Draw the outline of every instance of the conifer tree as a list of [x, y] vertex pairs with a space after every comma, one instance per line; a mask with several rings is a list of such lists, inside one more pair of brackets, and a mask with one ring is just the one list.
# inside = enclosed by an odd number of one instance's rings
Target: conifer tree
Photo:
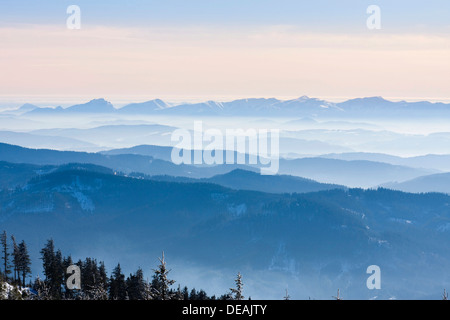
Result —
[[21, 293], [16, 285], [14, 285], [12, 289], [9, 290], [8, 295], [8, 300], [24, 300], [22, 299], [22, 295]]
[[15, 282], [19, 279], [20, 281], [19, 266], [19, 248], [16, 242], [14, 235], [11, 235], [11, 238], [13, 246], [13, 264], [14, 282]]
[[221, 295], [219, 298], [219, 300], [233, 300], [233, 298], [232, 293], [228, 293]]
[[105, 264], [104, 266], [104, 262], [100, 262], [99, 269], [99, 284], [101, 289], [103, 290], [107, 290], [108, 286], [108, 279]]
[[43, 260], [43, 264], [44, 274], [46, 278], [45, 281], [50, 291], [51, 296], [56, 299], [60, 299], [62, 294], [61, 287], [65, 278], [65, 271], [63, 265], [63, 258], [60, 250], [55, 251], [54, 243], [52, 239], [49, 239], [45, 247], [41, 251], [41, 259]]
[[189, 299], [192, 300], [196, 300], [198, 299], [197, 294], [197, 292], [195, 288], [193, 288], [190, 292]]
[[4, 271], [4, 276], [6, 281], [8, 280], [8, 276], [11, 272], [9, 263], [9, 258], [10, 254], [8, 251], [8, 246], [7, 235], [6, 231], [2, 231], [4, 232], [0, 235], [0, 242], [2, 250], [2, 256]]
[[168, 274], [171, 271], [167, 269], [166, 263], [164, 255], [164, 252], [162, 252], [162, 258], [159, 258], [160, 264], [157, 269], [153, 269], [154, 273], [151, 286], [152, 298], [156, 300], [170, 300], [175, 298], [175, 293], [171, 292], [170, 287], [176, 282], [168, 278]]
[[0, 300], [3, 300], [4, 298], [4, 297], [6, 290], [4, 286], [3, 278], [0, 275]]
[[128, 294], [130, 300], [145, 300], [147, 295], [147, 287], [144, 278], [143, 270], [139, 267], [135, 274], [130, 274], [126, 281]]
[[53, 272], [54, 262], [55, 258], [54, 247], [54, 243], [52, 239], [51, 239], [49, 240], [48, 240], [44, 248], [40, 251], [41, 255], [41, 259], [43, 262], [43, 270], [44, 274], [47, 279], [51, 279]]
[[184, 295], [181, 289], [181, 287], [182, 286], [178, 285], [177, 290], [173, 293], [175, 293], [175, 295], [174, 299], [177, 300], [184, 300]]
[[27, 275], [31, 274], [31, 267], [30, 269], [31, 262], [26, 243], [23, 241], [19, 244], [18, 249], [18, 264], [17, 268], [19, 283], [20, 281], [20, 275], [22, 278], [22, 287], [25, 287], [25, 282]]
[[127, 290], [126, 286], [125, 277], [121, 270], [120, 263], [115, 267], [115, 268], [112, 273], [110, 280], [110, 286], [109, 299], [112, 300], [126, 300], [127, 295]]
[[181, 291], [183, 298], [183, 300], [188, 300], [190, 299], [189, 294], [188, 287], [186, 286], [182, 289], [182, 293]]
[[61, 289], [64, 284], [65, 273], [66, 273], [63, 267], [63, 257], [61, 251], [58, 249], [55, 254], [54, 263], [53, 280], [52, 287], [53, 291], [56, 296], [56, 298], [60, 298], [61, 296]]
[[78, 264], [81, 270], [82, 276], [81, 285], [82, 283], [83, 294], [82, 298], [91, 300], [106, 300], [109, 298], [108, 291], [108, 280], [105, 267], [103, 261], [98, 265], [96, 259], [87, 258], [84, 262], [79, 261]]
[[50, 289], [46, 282], [40, 279], [39, 276], [35, 279], [33, 286], [32, 285], [33, 288], [37, 293], [36, 299], [39, 300], [51, 300], [52, 298]]
[[242, 294], [243, 288], [242, 275], [238, 272], [237, 276], [235, 280], [236, 286], [236, 288], [232, 288], [230, 289], [234, 299], [235, 300], [243, 300], [244, 298], [244, 296]]
[[202, 288], [199, 292], [198, 290], [197, 297], [197, 299], [200, 300], [208, 300], [209, 298], [205, 291]]

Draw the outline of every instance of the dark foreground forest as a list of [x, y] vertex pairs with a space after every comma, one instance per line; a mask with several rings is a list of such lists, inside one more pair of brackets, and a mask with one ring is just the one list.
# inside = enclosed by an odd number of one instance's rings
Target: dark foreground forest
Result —
[[[235, 281], [235, 288], [230, 288], [230, 291], [218, 297], [214, 295], [210, 296], [202, 289], [198, 290], [194, 288], [190, 289], [186, 286], [176, 285], [176, 281], [170, 278], [168, 269], [164, 254], [159, 258], [159, 265], [153, 271], [151, 281], [145, 279], [143, 270], [139, 267], [134, 273], [124, 276], [120, 263], [114, 268], [109, 277], [104, 262], [99, 262], [94, 258], [88, 258], [74, 262], [71, 256], [63, 256], [62, 252], [56, 248], [53, 239], [48, 240], [44, 248], [40, 251], [44, 278], [35, 277], [33, 281], [30, 268], [31, 262], [26, 243], [22, 240], [18, 245], [14, 236], [9, 237], [5, 230], [1, 235], [2, 261], [2, 270], [0, 274], [0, 299], [15, 300], [218, 300], [244, 300], [242, 276], [239, 272]], [[80, 268], [75, 272], [73, 266]], [[79, 274], [78, 283], [76, 278]]]

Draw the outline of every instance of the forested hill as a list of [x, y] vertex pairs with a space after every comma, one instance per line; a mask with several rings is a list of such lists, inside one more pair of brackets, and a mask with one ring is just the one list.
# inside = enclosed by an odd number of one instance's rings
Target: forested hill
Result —
[[[259, 192], [234, 190], [209, 183], [186, 183], [137, 179], [82, 168], [72, 165], [63, 170], [56, 170], [36, 176], [20, 188], [4, 189], [0, 192], [0, 219], [2, 228], [36, 246], [31, 252], [38, 252], [45, 239], [52, 238], [66, 251], [92, 257], [92, 252], [99, 253], [98, 259], [113, 263], [120, 261], [132, 268], [144, 265], [164, 250], [177, 259], [199, 264], [211, 270], [240, 267], [255, 270], [255, 278], [259, 271], [276, 272], [298, 280], [299, 275], [320, 275], [327, 284], [349, 278], [348, 287], [356, 293], [362, 288], [355, 278], [359, 273], [364, 275], [367, 265], [378, 264], [384, 269], [386, 294], [407, 294], [412, 297], [420, 291], [397, 279], [401, 276], [414, 279], [428, 290], [442, 285], [450, 258], [447, 244], [450, 239], [450, 197], [443, 194], [410, 194], [383, 189], [373, 190], [352, 189], [344, 190], [333, 190], [302, 194], [271, 194]], [[39, 260], [34, 255], [33, 271], [39, 272]]]

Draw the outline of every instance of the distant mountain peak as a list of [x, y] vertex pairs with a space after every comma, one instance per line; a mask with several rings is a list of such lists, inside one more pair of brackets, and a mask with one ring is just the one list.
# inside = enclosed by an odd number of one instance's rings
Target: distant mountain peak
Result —
[[114, 111], [116, 110], [110, 102], [105, 100], [104, 98], [97, 98], [99, 99], [94, 99], [89, 101], [89, 102], [82, 104], [75, 105], [68, 108], [65, 110], [72, 112], [76, 112], [97, 113], [105, 113], [109, 112]]
[[88, 102], [88, 103], [93, 102], [103, 102], [107, 103], [107, 101], [103, 98], [96, 98], [98, 99], [93, 99]]
[[260, 174], [258, 172], [249, 170], [246, 170], [238, 168], [221, 175], [222, 176], [236, 176], [240, 177], [247, 176], [255, 177], [256, 176], [260, 176]]
[[370, 101], [378, 101], [389, 102], [389, 101], [385, 99], [381, 96], [375, 96], [371, 97], [366, 97], [361, 99], [367, 101], [369, 100]]
[[37, 106], [29, 103], [26, 103], [24, 104], [17, 109], [17, 110], [27, 112], [35, 109], [38, 108]]
[[155, 99], [144, 102], [136, 103], [131, 103], [119, 109], [120, 112], [122, 113], [143, 114], [150, 113], [154, 111], [162, 110], [166, 109], [170, 107], [170, 105], [160, 99]]
[[391, 101], [385, 99], [381, 96], [371, 96], [373, 97], [368, 97], [358, 98], [347, 100], [347, 102], [386, 102], [390, 103]]
[[84, 104], [80, 104], [82, 105], [86, 105], [88, 104], [95, 105], [93, 104], [98, 105], [107, 105], [112, 106], [112, 104], [108, 101], [103, 98], [96, 98], [98, 99], [93, 99], [88, 102]]
[[214, 108], [223, 109], [224, 107], [222, 103], [221, 102], [217, 102], [212, 100], [208, 101], [206, 103], [209, 107]]
[[212, 101], [213, 100], [193, 103], [169, 104], [160, 99], [156, 99], [143, 102], [131, 103], [119, 109], [115, 109], [111, 103], [103, 98], [93, 99], [86, 103], [72, 106], [62, 110], [58, 108], [41, 108], [28, 104], [24, 105], [22, 111], [30, 114], [75, 113], [90, 113], [146, 114], [150, 114], [210, 116], [256, 116], [305, 117], [315, 118], [321, 115], [334, 116], [350, 116], [354, 117], [363, 115], [386, 116], [392, 112], [396, 115], [407, 110], [419, 115], [434, 113], [440, 116], [450, 113], [450, 104], [425, 102], [398, 102], [387, 100], [381, 96], [364, 97], [351, 99], [340, 103], [331, 102], [318, 98], [314, 98], [304, 95], [298, 98], [289, 100], [279, 100], [275, 98], [246, 98], [226, 102]]

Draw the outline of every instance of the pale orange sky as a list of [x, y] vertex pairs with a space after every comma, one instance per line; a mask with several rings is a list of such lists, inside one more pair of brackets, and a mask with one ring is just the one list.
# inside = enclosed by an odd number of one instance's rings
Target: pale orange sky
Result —
[[39, 96], [101, 97], [112, 99], [129, 98], [148, 100], [153, 98], [172, 99], [179, 97], [231, 98], [248, 97], [293, 97], [304, 95], [315, 97], [353, 97], [374, 96], [395, 97], [408, 99], [421, 98], [440, 100], [449, 99], [450, 60], [450, 40], [449, 35], [372, 32], [345, 34], [309, 32], [290, 26], [243, 27], [239, 28], [208, 27], [138, 28], [91, 27], [78, 30], [68, 30], [64, 26], [42, 25], [19, 25], [0, 28], [0, 97], [22, 97], [26, 99]]

